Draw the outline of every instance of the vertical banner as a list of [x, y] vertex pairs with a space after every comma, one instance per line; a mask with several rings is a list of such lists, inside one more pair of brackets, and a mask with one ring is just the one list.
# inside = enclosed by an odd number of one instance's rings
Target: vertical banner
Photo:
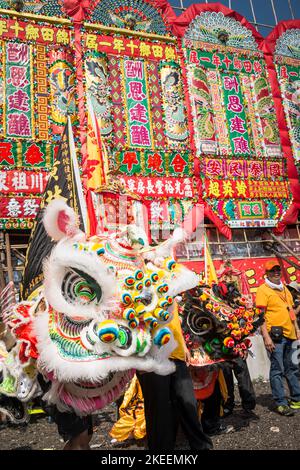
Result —
[[171, 147], [178, 147], [178, 143], [183, 145], [187, 143], [188, 135], [188, 129], [184, 97], [184, 93], [182, 85], [182, 80], [180, 75], [180, 71], [176, 66], [170, 65], [163, 65], [161, 68], [161, 79], [163, 99], [163, 103], [165, 118], [165, 129], [168, 145]]
[[32, 80], [32, 55], [31, 46], [23, 43], [9, 42], [6, 45], [6, 49], [5, 53], [6, 59], [5, 71], [6, 75], [5, 80], [5, 107], [6, 111], [5, 115], [6, 133], [6, 137], [13, 137], [32, 138], [34, 133], [34, 127], [32, 107], [32, 98], [31, 94]]
[[227, 120], [229, 127], [229, 133], [232, 152], [235, 155], [250, 155], [249, 136], [248, 136], [245, 110], [243, 102], [243, 97], [240, 82], [236, 75], [227, 73], [222, 73], [222, 83]]
[[48, 71], [48, 75], [50, 83], [51, 115], [52, 129], [55, 134], [61, 135], [67, 122], [67, 115], [69, 112], [72, 116], [72, 123], [74, 120], [76, 106], [75, 101], [75, 75], [72, 63], [73, 58], [67, 55], [67, 53], [63, 51], [58, 51], [52, 50], [50, 54], [50, 66]]
[[144, 61], [140, 60], [124, 60], [123, 64], [124, 70], [126, 101], [127, 114], [130, 145], [136, 147], [152, 147], [153, 143], [149, 113], [149, 105], [147, 93], [147, 88], [145, 74], [145, 68]]
[[[3, 136], [4, 132], [4, 111], [3, 107], [4, 103], [3, 104], [4, 95], [3, 97], [4, 85], [5, 64], [4, 44], [1, 40], [0, 43], [0, 65], [1, 63], [0, 70], [0, 90], [2, 90], [2, 92], [0, 96], [0, 135]], [[0, 151], [0, 163], [1, 161], [1, 155], [2, 153], [0, 149]]]
[[254, 80], [255, 106], [260, 118], [263, 132], [263, 136], [266, 156], [281, 156], [281, 149], [278, 125], [276, 114], [274, 111], [274, 103], [266, 77], [260, 76]]
[[107, 58], [103, 56], [96, 56], [96, 54], [89, 54], [86, 58], [85, 64], [86, 82], [86, 88], [88, 96], [90, 100], [91, 107], [94, 111], [98, 126], [102, 137], [109, 136], [111, 133], [113, 128], [111, 112], [110, 91], [109, 83]]
[[206, 72], [204, 68], [200, 67], [190, 67], [189, 79], [190, 85], [190, 92], [191, 98], [195, 132], [196, 144], [198, 152], [200, 153], [217, 154], [217, 144], [212, 103], [211, 92]]
[[248, 114], [249, 119], [251, 126], [256, 157], [263, 157], [263, 147], [262, 143], [263, 139], [262, 140], [263, 131], [261, 123], [261, 120], [256, 118], [256, 112], [254, 104], [255, 103], [255, 99], [253, 91], [254, 87], [253, 83], [255, 79], [255, 75], [249, 76], [245, 74], [241, 74], [240, 78], [249, 113]]
[[49, 139], [48, 105], [49, 95], [48, 91], [47, 74], [48, 73], [47, 66], [47, 50], [46, 46], [42, 45], [36, 45], [36, 57], [35, 62], [37, 77], [36, 99], [37, 101], [37, 126], [38, 138], [45, 141]]
[[288, 65], [280, 66], [282, 67], [277, 66], [277, 71], [279, 74], [279, 78], [280, 86], [283, 97], [283, 104], [288, 125], [290, 139], [292, 145], [294, 158], [298, 167], [300, 160], [300, 102], [299, 98], [300, 94], [300, 67], [295, 67]]
[[211, 92], [212, 103], [215, 119], [215, 123], [217, 134], [217, 142], [219, 149], [219, 153], [222, 155], [231, 155], [231, 148], [229, 139], [228, 130], [224, 116], [224, 106], [222, 98], [222, 94], [220, 93], [221, 81], [220, 73], [214, 70], [208, 70], [207, 73], [208, 81], [210, 86]]

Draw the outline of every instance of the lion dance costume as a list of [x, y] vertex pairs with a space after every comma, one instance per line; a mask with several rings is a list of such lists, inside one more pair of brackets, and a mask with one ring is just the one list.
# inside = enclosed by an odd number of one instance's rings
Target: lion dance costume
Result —
[[[61, 200], [55, 200], [45, 209], [44, 224], [49, 236], [57, 242], [44, 265], [44, 285], [36, 298], [16, 305], [9, 316], [8, 323], [17, 341], [16, 345], [2, 361], [1, 365], [4, 382], [10, 385], [18, 399], [25, 401], [40, 392], [36, 379], [38, 371], [52, 384], [45, 397], [48, 403], [56, 405], [60, 411], [73, 411], [82, 416], [95, 413], [116, 399], [124, 392], [127, 383], [132, 379], [135, 370], [152, 371], [162, 375], [172, 373], [174, 366], [167, 358], [176, 345], [167, 324], [171, 320], [177, 294], [197, 286], [198, 280], [197, 275], [175, 262], [171, 255], [173, 245], [182, 239], [175, 236], [160, 246], [153, 248], [148, 247], [144, 232], [133, 226], [128, 226], [124, 232], [88, 238], [79, 230], [75, 213]], [[146, 263], [143, 258], [146, 251], [148, 260], [154, 260]], [[6, 393], [3, 386], [0, 393]]]

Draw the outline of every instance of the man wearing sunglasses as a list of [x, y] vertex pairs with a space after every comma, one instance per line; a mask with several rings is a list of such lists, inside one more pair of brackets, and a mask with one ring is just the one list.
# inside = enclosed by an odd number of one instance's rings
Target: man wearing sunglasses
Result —
[[[280, 414], [286, 416], [294, 416], [293, 409], [300, 409], [300, 385], [298, 379], [298, 362], [295, 361], [295, 340], [300, 340], [300, 333], [293, 308], [293, 298], [287, 287], [281, 282], [281, 268], [277, 261], [269, 260], [265, 265], [265, 271], [266, 273], [265, 282], [258, 288], [256, 296], [256, 306], [265, 309], [265, 321], [261, 328], [262, 337], [270, 359], [270, 383], [273, 397], [276, 403], [276, 411]], [[285, 396], [284, 383], [283, 378], [285, 377], [287, 381], [291, 397], [289, 402]]]

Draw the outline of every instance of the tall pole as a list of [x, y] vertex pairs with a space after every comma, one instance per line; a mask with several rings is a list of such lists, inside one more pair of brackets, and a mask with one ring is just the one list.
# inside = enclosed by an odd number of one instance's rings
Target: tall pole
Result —
[[8, 275], [8, 279], [13, 282], [13, 269], [11, 257], [11, 249], [9, 235], [6, 231], [5, 236], [5, 242], [6, 256]]

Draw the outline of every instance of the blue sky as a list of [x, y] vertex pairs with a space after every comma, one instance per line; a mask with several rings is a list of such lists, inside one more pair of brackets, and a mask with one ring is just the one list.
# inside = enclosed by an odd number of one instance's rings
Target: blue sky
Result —
[[[254, 22], [254, 20], [258, 23], [275, 26], [276, 22], [276, 18], [273, 11], [271, 0], [252, 0], [253, 7], [256, 18], [254, 19], [250, 1], [250, 0], [231, 0], [231, 4], [231, 8], [246, 17], [250, 22]], [[300, 0], [290, 0], [291, 9], [290, 9], [288, 0], [273, 0], [273, 3], [278, 22], [282, 20], [287, 20], [292, 19], [292, 10], [296, 19], [300, 19]], [[185, 8], [194, 3], [206, 3], [188, 0], [169, 0], [171, 5], [174, 7], [180, 7], [182, 2]], [[258, 26], [260, 33], [265, 37], [272, 29], [264, 26]], [[230, 0], [221, 0], [220, 3], [228, 7], [230, 2]], [[208, 1], [208, 3], [213, 3], [213, 1]], [[181, 13], [177, 9], [177, 14]]]

